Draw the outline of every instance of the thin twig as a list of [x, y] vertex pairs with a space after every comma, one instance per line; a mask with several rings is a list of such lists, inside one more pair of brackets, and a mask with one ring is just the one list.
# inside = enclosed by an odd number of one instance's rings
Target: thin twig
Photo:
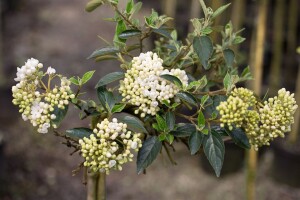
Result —
[[163, 146], [167, 154], [170, 161], [173, 165], [177, 165], [177, 164], [173, 158], [172, 157], [169, 151], [169, 150], [166, 145], [164, 141], [163, 144]]

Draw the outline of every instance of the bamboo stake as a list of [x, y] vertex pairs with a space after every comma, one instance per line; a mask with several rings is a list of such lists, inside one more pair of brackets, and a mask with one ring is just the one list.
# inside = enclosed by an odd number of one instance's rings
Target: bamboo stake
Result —
[[[170, 17], [175, 18], [176, 14], [177, 0], [163, 0], [162, 3], [162, 7], [163, 13]], [[172, 20], [167, 23], [170, 25], [174, 25], [174, 20]]]
[[[196, 18], [200, 18], [199, 17], [201, 13], [201, 8], [199, 2], [197, 0], [193, 0], [191, 1], [190, 14], [190, 19]], [[192, 23], [190, 21], [189, 28], [189, 33], [192, 32], [193, 32], [194, 28]]]
[[290, 3], [288, 9], [289, 12], [287, 13], [289, 14], [288, 19], [288, 24], [287, 43], [288, 41], [287, 45], [288, 53], [290, 53], [294, 54], [297, 46], [297, 34], [298, 16], [298, 0], [290, 0]]
[[282, 52], [283, 46], [283, 38], [284, 20], [285, 0], [278, 0], [276, 1], [273, 25], [274, 29], [274, 38], [273, 42], [274, 46], [274, 51], [272, 59], [270, 77], [270, 94], [274, 95], [280, 86], [281, 81], [280, 77], [281, 77], [282, 56], [283, 50]]
[[[1, 30], [0, 35], [0, 87], [5, 85], [6, 80], [4, 74], [3, 56], [3, 40], [2, 36], [3, 32]], [[1, 12], [0, 14], [0, 27], [2, 27], [2, 14]], [[0, 13], [1, 11], [2, 9], [2, 1], [0, 1]]]
[[[211, 6], [214, 11], [220, 7], [224, 4], [223, 0], [214, 0], [212, 1], [211, 2]], [[220, 34], [218, 32], [214, 31], [211, 36], [213, 41], [217, 42], [218, 40], [219, 42], [220, 37], [218, 37]], [[222, 22], [225, 20], [221, 20], [224, 18], [222, 17], [222, 19], [219, 15], [218, 17], [216, 17], [214, 21], [214, 25], [222, 25]], [[221, 15], [223, 16], [225, 15]]]
[[[96, 173], [89, 173], [87, 177], [87, 200], [106, 200], [106, 174], [104, 173], [98, 172]], [[97, 117], [93, 117], [91, 121], [91, 128], [94, 129], [99, 120], [99, 118]]]
[[[253, 72], [255, 82], [252, 81], [252, 87], [254, 91], [257, 95], [261, 94], [262, 75], [263, 69], [263, 59], [264, 47], [266, 31], [266, 24], [267, 16], [268, 0], [260, 0], [259, 3], [257, 25], [256, 32], [254, 36], [256, 42], [252, 44], [255, 45], [255, 51], [251, 51], [256, 55], [250, 56], [251, 60], [250, 63], [252, 64], [251, 67], [254, 67]], [[247, 155], [247, 163], [246, 186], [246, 200], [255, 200], [255, 186], [257, 166], [257, 153], [253, 147], [248, 151], [246, 151]]]
[[[288, 138], [288, 141], [292, 144], [296, 142], [298, 138], [299, 126], [300, 118], [300, 114], [299, 107], [296, 111], [295, 116], [295, 122], [292, 126], [291, 132]], [[298, 71], [296, 86], [296, 90], [295, 95], [296, 101], [299, 105], [300, 99], [300, 70], [300, 66], [299, 64]]]
[[263, 67], [263, 61], [264, 49], [266, 30], [266, 26], [268, 6], [269, 0], [260, 0], [259, 3], [258, 15], [256, 32], [255, 33], [254, 49], [256, 50], [250, 52], [254, 53], [253, 54], [250, 61], [251, 67], [253, 72], [254, 80], [250, 86], [258, 96], [261, 92], [262, 77]]
[[237, 30], [241, 29], [244, 19], [244, 14], [245, 10], [246, 2], [245, 0], [235, 0], [234, 2], [233, 0], [232, 11], [231, 20], [234, 28]]

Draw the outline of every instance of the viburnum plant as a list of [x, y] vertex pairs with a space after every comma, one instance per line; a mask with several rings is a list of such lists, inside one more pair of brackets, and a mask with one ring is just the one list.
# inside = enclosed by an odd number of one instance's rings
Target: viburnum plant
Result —
[[[85, 9], [89, 12], [104, 4], [110, 6], [115, 12], [114, 17], [107, 20], [117, 23], [113, 43], [106, 42], [107, 46], [94, 51], [89, 57], [99, 62], [105, 60], [119, 60], [120, 71], [107, 74], [101, 78], [95, 87], [99, 99], [94, 101], [82, 99], [82, 86], [92, 78], [94, 71], [89, 71], [81, 77], [65, 78], [50, 67], [44, 72], [42, 63], [32, 58], [19, 68], [15, 80], [17, 84], [12, 88], [14, 105], [18, 106], [24, 120], [29, 120], [39, 133], [45, 133], [53, 129], [55, 135], [65, 138], [68, 146], [74, 148], [84, 159], [78, 169], [85, 168], [86, 173], [108, 173], [113, 170], [121, 170], [124, 164], [133, 160], [137, 151], [137, 173], [143, 173], [159, 154], [166, 154], [172, 163], [176, 164], [169, 150], [175, 150], [174, 143], [184, 143], [193, 155], [202, 149], [217, 175], [221, 172], [225, 151], [224, 140], [232, 140], [240, 147], [249, 149], [252, 145], [257, 151], [262, 145], [269, 145], [273, 139], [289, 131], [294, 120], [293, 115], [297, 107], [294, 95], [284, 89], [279, 90], [276, 97], [261, 99], [248, 89], [235, 85], [252, 78], [249, 67], [239, 71], [235, 63], [235, 54], [232, 47], [246, 40], [239, 35], [241, 30], [235, 32], [230, 21], [223, 29], [214, 25], [214, 19], [222, 13], [230, 4], [223, 6], [215, 10], [209, 8], [200, 0], [204, 15], [201, 19], [190, 19], [195, 29], [183, 40], [179, 40], [175, 29], [167, 25], [171, 18], [154, 11], [142, 22], [135, 18], [135, 14], [140, 10], [142, 3], [128, 0], [125, 9], [121, 9], [118, 0], [91, 0]], [[77, 127], [61, 132], [56, 130], [66, 114], [71, 104], [78, 108], [80, 119], [91, 118], [91, 124], [84, 127]], [[144, 52], [145, 39], [150, 37], [155, 38], [153, 50]], [[218, 32], [222, 38], [221, 44], [214, 43], [209, 36], [212, 32]]]

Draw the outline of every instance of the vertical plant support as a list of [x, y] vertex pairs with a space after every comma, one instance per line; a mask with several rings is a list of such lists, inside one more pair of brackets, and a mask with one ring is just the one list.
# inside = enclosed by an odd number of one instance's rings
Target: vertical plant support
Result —
[[105, 200], [106, 198], [106, 187], [105, 189], [106, 181], [106, 174], [104, 173], [93, 173], [88, 175], [87, 190], [87, 200]]
[[242, 28], [243, 20], [244, 22], [244, 14], [245, 10], [246, 2], [245, 0], [237, 0], [233, 2], [232, 7], [232, 12], [231, 19], [232, 23], [236, 30], [238, 30]]
[[[211, 6], [213, 10], [215, 10], [222, 6], [223, 4], [224, 6], [224, 4], [223, 0], [215, 0], [211, 1]], [[214, 25], [222, 25], [222, 23], [224, 16], [222, 18], [219, 16], [217, 17], [216, 17]], [[212, 40], [217, 41], [219, 41], [218, 35], [220, 35], [216, 32], [213, 32], [211, 38], [212, 36]]]
[[[266, 26], [268, 6], [269, 0], [260, 0], [258, 6], [258, 15], [256, 33], [252, 36], [255, 38], [255, 42], [252, 43], [255, 50], [253, 51], [254, 55], [250, 56], [251, 60], [250, 61], [253, 73], [254, 79], [256, 81], [252, 81], [252, 88], [257, 95], [261, 94], [262, 75], [263, 69], [263, 59], [264, 47], [266, 31]], [[255, 185], [257, 166], [257, 152], [252, 148], [247, 151], [247, 163], [246, 186], [246, 200], [255, 200]]]
[[[97, 173], [92, 173], [88, 174], [87, 179], [87, 200], [106, 200], [106, 174], [104, 173], [99, 172]], [[99, 120], [99, 118], [97, 117], [93, 117], [91, 120], [91, 128], [94, 129]]]
[[298, 12], [299, 8], [298, 7], [299, 5], [298, 0], [290, 0], [290, 3], [288, 9], [289, 12], [287, 13], [289, 14], [288, 19], [288, 26], [287, 41], [287, 45], [288, 53], [290, 53], [294, 54], [297, 46], [297, 32], [298, 16]]
[[[190, 14], [190, 19], [197, 18], [200, 16], [201, 12], [201, 8], [199, 2], [195, 0], [193, 0], [191, 1]], [[192, 32], [194, 28], [191, 22], [189, 25], [189, 32]]]
[[[300, 114], [299, 109], [297, 109], [295, 115], [295, 123], [293, 124], [291, 132], [288, 138], [289, 143], [293, 144], [294, 143], [296, 142], [298, 138], [299, 126]], [[297, 79], [296, 85], [296, 89], [295, 96], [297, 102], [300, 102], [300, 69], [299, 71], [300, 66], [299, 64]]]
[[278, 0], [276, 1], [275, 10], [273, 23], [274, 33], [274, 39], [272, 43], [274, 44], [274, 53], [272, 59], [271, 67], [270, 80], [270, 92], [272, 95], [276, 93], [276, 90], [280, 87], [281, 79], [281, 69], [282, 63], [283, 43], [283, 35], [284, 23], [284, 19], [285, 1], [283, 0]]
[[[5, 81], [5, 77], [3, 76], [4, 74], [3, 56], [2, 53], [3, 55], [3, 47], [2, 32], [0, 34], [0, 87], [4, 85]], [[2, 27], [2, 12], [1, 14], [2, 6], [2, 2], [0, 2], [0, 27]]]
[[[163, 0], [162, 3], [162, 7], [163, 13], [164, 13], [168, 16], [174, 18], [175, 18], [176, 14], [177, 0]], [[169, 25], [174, 25], [174, 20], [168, 22]]]

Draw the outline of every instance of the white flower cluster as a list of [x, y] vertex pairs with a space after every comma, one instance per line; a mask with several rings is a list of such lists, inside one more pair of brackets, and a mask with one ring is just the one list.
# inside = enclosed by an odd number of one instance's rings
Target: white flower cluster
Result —
[[51, 125], [56, 128], [55, 124], [51, 124], [51, 120], [55, 119], [57, 117], [52, 113], [56, 106], [61, 109], [65, 109], [65, 106], [69, 104], [69, 100], [75, 97], [70, 88], [70, 82], [67, 78], [56, 75], [61, 77], [61, 83], [60, 87], [55, 86], [52, 90], [44, 85], [44, 91], [39, 88], [43, 84], [41, 79], [47, 74], [49, 75], [49, 80], [56, 76], [55, 69], [49, 67], [46, 74], [39, 70], [44, 66], [38, 60], [31, 58], [22, 67], [17, 69], [17, 76], [15, 79], [18, 83], [12, 87], [13, 104], [19, 106], [19, 112], [22, 113], [22, 117], [25, 121], [30, 120], [33, 126], [38, 127], [37, 131], [40, 133], [47, 133]]
[[159, 58], [157, 54], [152, 52], [148, 52], [146, 53], [141, 53], [138, 57], [134, 57], [132, 61], [132, 67], [126, 72], [124, 80], [121, 81], [119, 90], [123, 97], [123, 101], [127, 101], [133, 105], [138, 106], [138, 108], [135, 112], [135, 114], [141, 113], [141, 117], [145, 117], [146, 114], [155, 115], [159, 110], [159, 104], [164, 100], [168, 101], [175, 96], [175, 94], [179, 92], [179, 88], [174, 84], [166, 80], [159, 77], [164, 74], [169, 74], [175, 76], [180, 79], [184, 87], [188, 85], [188, 78], [184, 70], [174, 69], [171, 70], [165, 69], [162, 67], [163, 60]]
[[[278, 137], [284, 137], [284, 133], [289, 131], [292, 123], [294, 123], [294, 119], [293, 115], [297, 108], [296, 102], [294, 98], [294, 95], [284, 89], [284, 88], [278, 91], [278, 95], [265, 101], [263, 106], [258, 105], [252, 92], [244, 88], [241, 88], [233, 90], [226, 102], [221, 102], [217, 109], [220, 113], [221, 117], [220, 119], [222, 128], [226, 124], [232, 131], [233, 125], [243, 128], [250, 142], [256, 150], [263, 145], [270, 145], [270, 141]], [[258, 110], [253, 109], [255, 106], [260, 107]]]
[[113, 118], [111, 123], [106, 117], [102, 122], [97, 124], [97, 128], [93, 130], [94, 134], [91, 134], [89, 138], [84, 138], [78, 141], [80, 142], [82, 155], [85, 159], [84, 166], [89, 166], [94, 172], [98, 172], [97, 171], [109, 173], [111, 169], [115, 169], [122, 170], [122, 165], [132, 160], [134, 156], [131, 150], [137, 151], [141, 148], [142, 144], [141, 140], [139, 139], [140, 135], [139, 133], [134, 133], [127, 130], [127, 124], [122, 123], [118, 123], [117, 118]]

